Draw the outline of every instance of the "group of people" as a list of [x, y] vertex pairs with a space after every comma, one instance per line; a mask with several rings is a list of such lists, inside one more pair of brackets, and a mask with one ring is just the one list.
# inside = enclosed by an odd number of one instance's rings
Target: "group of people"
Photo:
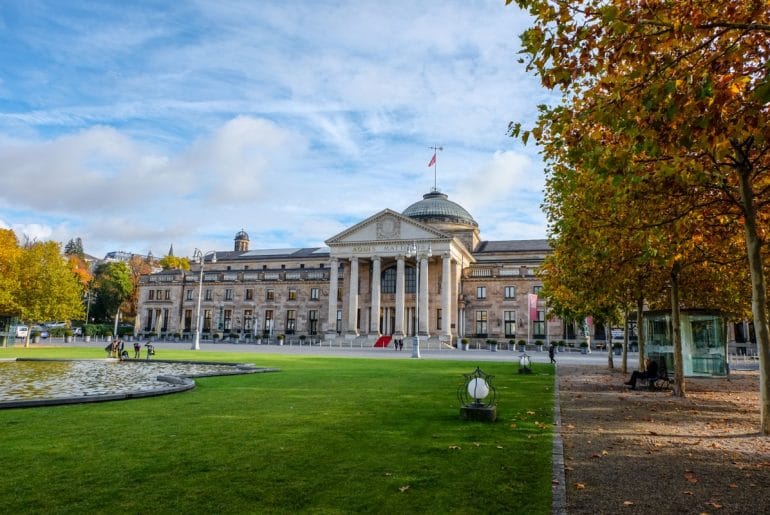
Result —
[[[121, 360], [129, 359], [129, 353], [125, 349], [124, 341], [119, 339], [114, 339], [104, 348], [107, 353], [107, 357], [117, 358]], [[150, 359], [155, 353], [154, 346], [151, 341], [147, 341], [144, 346], [146, 347], [146, 359]], [[141, 343], [137, 341], [133, 343], [134, 359], [141, 359]]]
[[399, 338], [397, 338], [393, 340], [394, 348], [395, 351], [403, 350], [403, 339]]

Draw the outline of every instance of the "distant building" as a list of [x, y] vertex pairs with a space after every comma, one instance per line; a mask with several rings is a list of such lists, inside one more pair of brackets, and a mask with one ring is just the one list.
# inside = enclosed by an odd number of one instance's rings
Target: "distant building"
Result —
[[[417, 334], [436, 342], [453, 343], [459, 338], [547, 340], [563, 338], [564, 329], [560, 320], [546, 321], [544, 301], [534, 299], [542, 284], [535, 273], [551, 250], [546, 240], [483, 241], [476, 221], [463, 207], [449, 200], [446, 194], [433, 190], [401, 213], [385, 209], [325, 241], [327, 247], [250, 250], [248, 234], [242, 230], [235, 235], [234, 250], [207, 255], [203, 269], [200, 305], [201, 326], [204, 337], [229, 334], [240, 338], [285, 335], [306, 335], [317, 338], [374, 341], [382, 335], [401, 337]], [[200, 272], [199, 265], [192, 260], [192, 271], [165, 271], [145, 276], [141, 280], [137, 328], [143, 332], [192, 336], [195, 330]]]

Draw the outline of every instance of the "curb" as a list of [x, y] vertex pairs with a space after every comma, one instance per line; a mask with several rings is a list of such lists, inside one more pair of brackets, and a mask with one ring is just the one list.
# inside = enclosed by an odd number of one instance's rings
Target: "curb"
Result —
[[554, 432], [552, 454], [552, 515], [566, 515], [567, 511], [565, 470], [563, 441], [561, 433], [562, 426], [561, 421], [561, 413], [558, 383], [558, 366], [554, 364], [554, 393], [553, 422]]

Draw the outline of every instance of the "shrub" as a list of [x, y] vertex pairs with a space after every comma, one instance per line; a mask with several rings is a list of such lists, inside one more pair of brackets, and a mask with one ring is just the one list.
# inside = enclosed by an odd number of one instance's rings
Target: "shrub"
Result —
[[526, 345], [526, 341], [522, 339], [521, 339], [519, 340], [518, 340], [517, 344], [520, 345]]
[[544, 345], [544, 342], [541, 340], [536, 340], [535, 343], [536, 346], [540, 346]]

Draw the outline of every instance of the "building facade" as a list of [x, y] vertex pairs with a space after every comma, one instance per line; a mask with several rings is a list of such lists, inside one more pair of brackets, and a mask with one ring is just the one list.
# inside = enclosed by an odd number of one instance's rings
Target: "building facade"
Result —
[[434, 189], [401, 213], [386, 208], [327, 240], [322, 248], [249, 250], [249, 238], [245, 231], [237, 232], [233, 251], [207, 252], [201, 265], [193, 262], [192, 271], [164, 271], [145, 276], [141, 281], [137, 333], [192, 338], [199, 312], [203, 339], [218, 338], [247, 339], [294, 335], [313, 339], [375, 341], [381, 336], [403, 337], [418, 334], [429, 341], [451, 345], [461, 338], [545, 340], [562, 338], [562, 323], [558, 320], [546, 321], [544, 303], [536, 297], [541, 285], [535, 272], [551, 250], [546, 240], [483, 241], [474, 217], [444, 194]]

